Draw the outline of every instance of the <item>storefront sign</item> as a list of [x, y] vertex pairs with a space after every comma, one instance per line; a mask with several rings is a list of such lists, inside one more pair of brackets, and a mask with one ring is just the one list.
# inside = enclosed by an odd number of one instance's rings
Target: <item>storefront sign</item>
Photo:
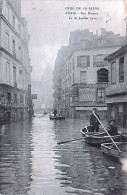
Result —
[[33, 99], [37, 99], [37, 94], [31, 94], [31, 98]]
[[124, 95], [124, 96], [110, 97], [106, 98], [106, 103], [114, 103], [123, 102], [127, 102], [127, 96]]
[[82, 88], [84, 89], [80, 88], [79, 91], [79, 101], [95, 101], [96, 95], [95, 91], [96, 93], [96, 89], [94, 88]]
[[107, 107], [76, 107], [75, 109], [78, 111], [83, 111], [88, 110], [86, 111], [91, 110], [92, 112], [93, 108], [97, 108], [96, 109], [101, 111], [102, 110], [107, 110]]

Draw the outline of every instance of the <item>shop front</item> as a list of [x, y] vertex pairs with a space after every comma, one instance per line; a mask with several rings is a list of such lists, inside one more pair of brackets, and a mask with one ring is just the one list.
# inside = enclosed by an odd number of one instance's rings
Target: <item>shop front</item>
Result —
[[108, 112], [109, 120], [111, 119], [115, 120], [116, 124], [123, 128], [126, 128], [127, 126], [127, 99], [126, 95], [118, 95], [120, 96], [111, 97], [107, 96], [107, 101], [106, 101], [108, 105]]

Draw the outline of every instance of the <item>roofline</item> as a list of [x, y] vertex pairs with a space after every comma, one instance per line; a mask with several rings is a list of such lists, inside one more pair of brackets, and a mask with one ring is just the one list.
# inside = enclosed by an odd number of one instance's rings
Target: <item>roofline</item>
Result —
[[104, 58], [104, 60], [110, 61], [115, 58], [119, 56], [127, 51], [127, 43], [113, 53]]

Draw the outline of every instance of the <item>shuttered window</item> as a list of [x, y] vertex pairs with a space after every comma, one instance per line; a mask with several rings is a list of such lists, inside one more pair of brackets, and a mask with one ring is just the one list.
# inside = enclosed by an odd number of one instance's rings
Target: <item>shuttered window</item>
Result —
[[116, 63], [114, 61], [111, 65], [111, 84], [115, 84], [116, 82]]
[[119, 82], [123, 82], [124, 80], [124, 57], [123, 57], [119, 59]]
[[77, 59], [77, 66], [81, 68], [85, 68], [90, 66], [90, 61], [89, 56], [78, 56]]

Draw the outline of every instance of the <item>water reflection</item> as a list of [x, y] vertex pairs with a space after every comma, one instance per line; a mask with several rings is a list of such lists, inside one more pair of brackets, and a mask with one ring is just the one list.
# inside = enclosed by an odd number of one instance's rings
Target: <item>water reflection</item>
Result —
[[[31, 131], [30, 131], [32, 124], [22, 123], [17, 123], [19, 124], [14, 124], [2, 126], [0, 129], [1, 134], [0, 137], [1, 142], [0, 143], [0, 190], [1, 194], [27, 194], [29, 190], [31, 181], [32, 181], [31, 176], [32, 171], [31, 162], [32, 140]], [[4, 132], [3, 130], [4, 127]]]
[[111, 195], [109, 194], [118, 195], [126, 195], [127, 177], [127, 172], [123, 172], [121, 165], [104, 158], [101, 154], [100, 148], [93, 147], [86, 144], [81, 140], [79, 140], [61, 145], [57, 145], [58, 142], [82, 137], [80, 130], [88, 121], [68, 119], [64, 121], [50, 121], [48, 117], [44, 117], [36, 116], [32, 122], [27, 122], [7, 125], [0, 130], [0, 153], [1, 157], [0, 162], [0, 194], [29, 195], [67, 195], [71, 194], [76, 195]]
[[[56, 147], [57, 161], [61, 166], [56, 166], [56, 168], [60, 170], [61, 174], [56, 178], [60, 180], [61, 180], [61, 186], [69, 186], [73, 187], [73, 189], [70, 193], [83, 194], [120, 194], [125, 195], [126, 193], [127, 179], [127, 175], [122, 170], [122, 169], [121, 165], [111, 161], [107, 159], [104, 159], [101, 154], [100, 148], [93, 147], [84, 143], [82, 140], [77, 140], [79, 141], [67, 143]], [[57, 130], [58, 132], [57, 126], [61, 126], [60, 125], [59, 123], [53, 125], [55, 126], [56, 139], [61, 141], [64, 140], [68, 140], [74, 138], [79, 137], [79, 130], [82, 126], [83, 125], [83, 121], [79, 123], [78, 121], [74, 121], [69, 127], [69, 129], [67, 128], [69, 120], [68, 122], [67, 120], [66, 125], [62, 125], [57, 134]]]

